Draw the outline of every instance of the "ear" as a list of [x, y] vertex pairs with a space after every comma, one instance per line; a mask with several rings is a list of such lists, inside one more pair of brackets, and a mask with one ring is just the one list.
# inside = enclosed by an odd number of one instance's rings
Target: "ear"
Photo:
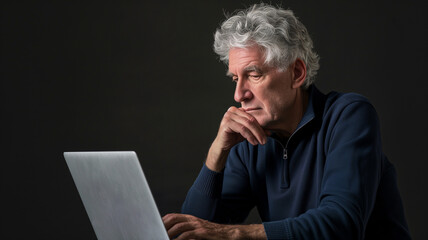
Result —
[[300, 88], [303, 84], [305, 80], [306, 76], [306, 66], [302, 59], [297, 58], [295, 62], [292, 65], [292, 77], [293, 75], [292, 83], [292, 87], [295, 88]]

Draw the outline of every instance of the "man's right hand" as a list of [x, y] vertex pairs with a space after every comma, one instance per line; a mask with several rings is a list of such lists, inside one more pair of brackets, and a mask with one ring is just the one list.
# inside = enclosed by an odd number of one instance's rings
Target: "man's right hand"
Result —
[[246, 139], [249, 142], [254, 145], [260, 144], [264, 145], [267, 141], [267, 133], [259, 124], [253, 116], [245, 112], [242, 108], [230, 107], [226, 113], [225, 113], [221, 122], [217, 136], [211, 146], [207, 158], [206, 165], [210, 170], [220, 172], [224, 168], [228, 154], [231, 148], [238, 143]]

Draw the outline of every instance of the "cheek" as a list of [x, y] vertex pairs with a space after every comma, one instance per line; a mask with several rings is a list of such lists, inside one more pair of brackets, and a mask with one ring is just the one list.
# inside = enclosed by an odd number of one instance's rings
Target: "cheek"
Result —
[[271, 115], [277, 115], [279, 112], [284, 110], [287, 100], [290, 96], [290, 91], [286, 87], [286, 82], [282, 81], [276, 81], [270, 80], [267, 84], [259, 85], [258, 88], [253, 89], [253, 94], [257, 101], [261, 103], [264, 110], [267, 114]]
[[273, 110], [279, 106], [284, 100], [286, 96], [285, 95], [283, 92], [279, 91], [279, 89], [277, 89], [269, 91], [269, 93], [265, 94], [265, 103]]

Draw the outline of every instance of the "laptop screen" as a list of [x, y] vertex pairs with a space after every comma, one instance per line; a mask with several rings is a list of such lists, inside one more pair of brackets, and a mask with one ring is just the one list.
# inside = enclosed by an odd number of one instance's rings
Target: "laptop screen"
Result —
[[97, 236], [98, 240], [113, 239], [169, 239], [153, 197], [135, 152], [130, 151], [128, 152], [65, 152], [64, 156], [87, 213]]

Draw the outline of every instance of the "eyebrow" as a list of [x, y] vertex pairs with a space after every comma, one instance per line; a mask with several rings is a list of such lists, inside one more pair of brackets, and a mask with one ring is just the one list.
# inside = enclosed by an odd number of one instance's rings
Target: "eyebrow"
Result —
[[[254, 65], [251, 65], [246, 67], [242, 70], [247, 73], [249, 72], [253, 72], [262, 73], [261, 69], [258, 67]], [[228, 70], [226, 74], [226, 76], [231, 77], [235, 75], [235, 74], [232, 73]]]

